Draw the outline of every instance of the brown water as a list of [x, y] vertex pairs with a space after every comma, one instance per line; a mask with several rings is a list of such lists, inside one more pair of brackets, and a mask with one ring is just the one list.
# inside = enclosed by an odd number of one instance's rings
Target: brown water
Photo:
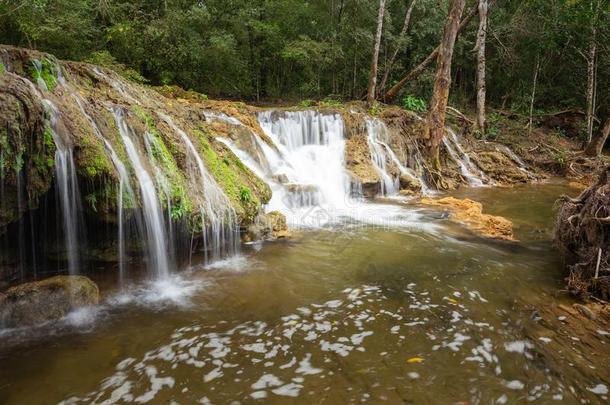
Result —
[[78, 312], [62, 325], [31, 330], [6, 332], [0, 338], [0, 402], [10, 404], [85, 403], [253, 403], [354, 403], [358, 402], [419, 403], [513, 403], [528, 400], [573, 403], [602, 401], [606, 398], [589, 390], [605, 382], [592, 379], [590, 374], [567, 372], [571, 365], [549, 365], [540, 354], [546, 342], [528, 340], [523, 330], [534, 321], [528, 307], [556, 301], [563, 275], [550, 241], [553, 217], [552, 205], [565, 186], [552, 184], [511, 189], [477, 189], [456, 193], [483, 201], [486, 212], [503, 215], [514, 221], [518, 244], [490, 242], [477, 238], [433, 212], [420, 212], [422, 222], [436, 227], [435, 231], [415, 228], [380, 229], [346, 226], [302, 233], [291, 241], [246, 247], [240, 256], [207, 268], [195, 268], [162, 285], [152, 286], [140, 282], [121, 294], [109, 282], [103, 283], [106, 302], [99, 310]]

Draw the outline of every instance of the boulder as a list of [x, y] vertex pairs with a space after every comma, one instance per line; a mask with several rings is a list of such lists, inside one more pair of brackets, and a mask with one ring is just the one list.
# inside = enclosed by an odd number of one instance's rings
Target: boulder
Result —
[[8, 289], [4, 294], [0, 294], [0, 324], [4, 327], [15, 327], [31, 325], [62, 318], [75, 309], [98, 304], [100, 299], [98, 286], [88, 278], [83, 276], [55, 276], [44, 280], [25, 283]]
[[412, 177], [408, 175], [401, 175], [400, 178], [400, 186], [401, 192], [404, 191], [409, 191], [410, 193], [411, 194], [420, 192], [422, 187], [421, 183], [419, 180]]
[[290, 237], [290, 233], [288, 229], [286, 218], [283, 214], [278, 211], [273, 211], [259, 216], [255, 222], [249, 226], [242, 238], [246, 241], [265, 240], [273, 240], [286, 238]]

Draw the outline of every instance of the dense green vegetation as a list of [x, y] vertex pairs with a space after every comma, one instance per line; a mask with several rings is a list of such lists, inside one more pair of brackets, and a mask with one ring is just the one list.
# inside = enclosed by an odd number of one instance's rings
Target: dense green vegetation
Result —
[[[65, 59], [88, 60], [102, 64], [120, 66], [125, 75], [157, 85], [174, 84], [216, 97], [230, 97], [251, 100], [283, 98], [360, 98], [365, 94], [379, 2], [374, 0], [163, 0], [0, 0], [0, 42], [47, 51]], [[487, 41], [487, 99], [490, 104], [525, 112], [529, 109], [534, 74], [539, 70], [534, 109], [586, 108], [587, 60], [592, 41], [597, 44], [597, 107], [607, 110], [610, 84], [610, 25], [608, 0], [501, 0], [490, 5]], [[406, 37], [400, 35], [406, 10], [413, 0], [387, 0], [379, 62], [379, 78], [383, 75], [387, 62], [397, 48], [398, 54], [386, 86], [390, 86], [424, 58], [438, 45], [447, 12], [447, 0], [416, 0]], [[476, 56], [472, 51], [476, 40], [477, 22], [476, 16], [458, 38], [454, 55], [452, 99], [460, 104], [474, 103]], [[406, 96], [409, 106], [416, 97], [428, 100], [431, 92], [433, 70], [433, 66], [405, 87], [396, 101], [401, 102]], [[467, 0], [466, 10], [476, 5], [473, 0]]]

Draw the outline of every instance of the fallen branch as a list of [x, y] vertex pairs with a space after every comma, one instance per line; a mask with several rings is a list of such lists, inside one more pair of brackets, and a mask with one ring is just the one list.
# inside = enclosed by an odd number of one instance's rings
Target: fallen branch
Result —
[[452, 107], [448, 106], [447, 106], [446, 110], [448, 114], [455, 116], [467, 122], [472, 125], [476, 124], [475, 123], [475, 122], [467, 117], [462, 113], [458, 110]]

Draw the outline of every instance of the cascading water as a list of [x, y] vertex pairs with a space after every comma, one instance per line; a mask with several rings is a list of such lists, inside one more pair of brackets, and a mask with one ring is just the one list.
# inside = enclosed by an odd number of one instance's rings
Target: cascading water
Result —
[[451, 128], [447, 127], [446, 130], [448, 136], [443, 137], [443, 142], [447, 151], [452, 159], [460, 168], [461, 173], [471, 186], [476, 187], [484, 186], [486, 181], [488, 180], [483, 172], [471, 161], [469, 156], [463, 149], [455, 133]]
[[399, 187], [399, 177], [392, 177], [387, 168], [387, 161], [390, 153], [395, 157], [392, 150], [387, 144], [389, 137], [387, 132], [387, 128], [384, 123], [377, 119], [366, 119], [367, 131], [367, 140], [369, 147], [372, 162], [381, 179], [381, 195], [392, 195], [397, 194]]
[[186, 147], [192, 170], [199, 176], [198, 188], [200, 188], [202, 202], [200, 206], [205, 259], [208, 262], [227, 255], [233, 255], [238, 251], [239, 243], [238, 237], [239, 233], [236, 214], [228, 198], [209, 172], [194, 145], [186, 133], [176, 125], [170, 117], [159, 112], [158, 116], [180, 136]]
[[143, 208], [148, 244], [149, 267], [152, 268], [155, 274], [159, 278], [166, 278], [169, 274], [169, 264], [167, 252], [166, 240], [167, 240], [162, 212], [154, 183], [151, 177], [143, 165], [140, 154], [132, 140], [132, 132], [124, 117], [124, 112], [120, 107], [116, 107], [111, 110], [118, 128], [127, 153], [129, 157], [139, 185]]
[[50, 126], [54, 142], [56, 146], [55, 163], [56, 180], [58, 195], [58, 199], [62, 210], [64, 241], [67, 252], [69, 274], [78, 274], [80, 257], [79, 250], [79, 242], [81, 239], [80, 229], [78, 221], [80, 217], [81, 208], [80, 201], [80, 194], [78, 186], [72, 148], [63, 134], [59, 124], [59, 112], [53, 103], [48, 100], [43, 100], [50, 116]]
[[259, 122], [264, 132], [273, 141], [276, 150], [257, 138], [257, 142], [269, 165], [271, 173], [265, 179], [284, 177], [287, 182], [279, 187], [272, 187], [274, 192], [273, 197], [269, 205], [270, 209], [276, 209], [286, 214], [289, 220], [299, 218], [302, 214], [299, 209], [314, 205], [323, 207], [328, 210], [344, 208], [349, 201], [350, 181], [344, 166], [344, 155], [345, 145], [343, 121], [338, 114], [322, 114], [312, 111], [284, 112], [280, 114], [272, 111], [259, 113]]
[[128, 172], [123, 162], [118, 156], [110, 142], [105, 138], [91, 115], [86, 111], [83, 98], [77, 93], [73, 91], [72, 95], [78, 105], [81, 112], [85, 117], [91, 126], [94, 133], [103, 143], [110, 156], [114, 166], [119, 176], [119, 190], [117, 198], [117, 203], [118, 211], [117, 215], [118, 231], [118, 248], [120, 281], [123, 281], [125, 274], [125, 243], [124, 220], [124, 198], [126, 193], [132, 201], [135, 201], [135, 197]]

